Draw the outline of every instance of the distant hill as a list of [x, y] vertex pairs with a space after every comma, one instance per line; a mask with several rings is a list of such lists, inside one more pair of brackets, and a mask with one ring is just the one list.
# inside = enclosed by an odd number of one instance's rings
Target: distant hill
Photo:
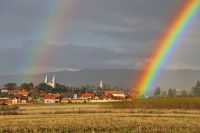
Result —
[[[85, 70], [75, 71], [63, 71], [33, 75], [28, 75], [24, 76], [20, 75], [0, 76], [0, 85], [2, 86], [8, 82], [14, 82], [19, 84], [19, 79], [28, 79], [33, 76], [33, 81], [24, 80], [23, 82], [32, 82], [37, 84], [44, 81], [46, 74], [49, 76], [49, 80], [52, 80], [51, 79], [54, 74], [56, 75], [56, 79], [58, 83], [65, 84], [70, 86], [74, 86], [91, 85], [98, 86], [100, 80], [103, 80], [104, 83], [109, 84], [112, 86], [116, 86], [128, 88], [131, 88], [132, 84], [137, 81], [137, 74], [142, 72], [140, 71], [142, 70], [119, 69], [83, 69]], [[189, 89], [196, 84], [197, 80], [199, 80], [200, 78], [200, 70], [170, 70], [166, 71], [163, 71], [163, 72], [158, 81], [158, 84], [161, 88], [166, 89], [171, 88], [169, 87], [176, 88], [174, 87], [181, 89]]]

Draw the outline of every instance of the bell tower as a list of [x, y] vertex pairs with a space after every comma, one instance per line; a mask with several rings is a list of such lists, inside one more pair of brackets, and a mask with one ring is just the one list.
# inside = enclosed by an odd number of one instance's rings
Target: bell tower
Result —
[[44, 82], [44, 83], [48, 84], [48, 76], [46, 75]]

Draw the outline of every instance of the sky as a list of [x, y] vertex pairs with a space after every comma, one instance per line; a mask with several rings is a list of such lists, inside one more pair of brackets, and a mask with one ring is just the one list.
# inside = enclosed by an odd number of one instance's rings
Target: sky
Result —
[[[38, 72], [56, 71], [63, 70], [77, 70], [90, 68], [95, 69], [141, 69], [141, 67], [147, 60], [151, 52], [156, 48], [155, 43], [166, 29], [164, 28], [174, 16], [181, 6], [183, 0], [73, 0], [73, 5], [71, 0], [65, 0], [68, 5], [61, 5], [67, 9], [62, 11], [62, 19], [56, 20], [58, 14], [54, 13], [57, 9], [53, 9], [54, 0], [0, 0], [0, 75], [15, 74], [24, 74], [25, 70], [31, 67], [26, 64], [27, 60], [31, 60], [34, 56], [44, 56], [38, 50], [31, 54], [35, 47], [41, 48], [50, 51], [42, 64], [31, 66], [37, 68]], [[200, 54], [199, 50], [200, 46], [199, 40], [200, 36], [200, 16], [197, 16], [188, 30], [180, 45], [172, 52], [172, 56], [163, 69], [200, 69], [200, 62], [199, 60]], [[44, 28], [48, 25], [55, 22], [54, 27]], [[49, 13], [54, 19], [48, 21]], [[51, 35], [40, 35], [49, 33]], [[55, 3], [62, 3], [62, 0]], [[54, 28], [59, 26], [59, 29]]]

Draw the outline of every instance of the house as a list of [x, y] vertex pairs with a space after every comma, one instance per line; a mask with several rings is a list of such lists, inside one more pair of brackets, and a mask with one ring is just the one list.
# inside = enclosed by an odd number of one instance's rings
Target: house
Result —
[[24, 96], [20, 95], [15, 95], [11, 97], [11, 103], [14, 104], [26, 104], [28, 102], [28, 98]]
[[9, 100], [9, 98], [0, 98], [0, 104], [7, 104]]
[[20, 101], [18, 97], [13, 97], [12, 99], [11, 97], [11, 102], [12, 104], [16, 104], [20, 103]]
[[47, 93], [49, 94], [44, 94], [44, 103], [60, 103], [62, 98], [61, 94], [53, 94]]
[[4, 88], [2, 90], [1, 88], [1, 93], [8, 93], [10, 91], [8, 89]]
[[28, 91], [22, 91], [18, 92], [18, 94], [24, 96], [24, 97], [28, 97], [29, 93]]
[[28, 102], [28, 98], [24, 96], [20, 96], [21, 105], [22, 104], [26, 104]]
[[79, 99], [93, 99], [97, 96], [95, 94], [90, 92], [85, 92], [87, 93], [81, 93], [79, 97]]
[[104, 95], [104, 99], [110, 99], [123, 100], [128, 96], [128, 93], [124, 91], [105, 91]]

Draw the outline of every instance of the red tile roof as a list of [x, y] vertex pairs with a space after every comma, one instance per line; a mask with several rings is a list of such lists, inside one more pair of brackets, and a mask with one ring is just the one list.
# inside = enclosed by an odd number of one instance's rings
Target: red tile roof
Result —
[[95, 97], [95, 94], [93, 93], [82, 93], [82, 95], [81, 93], [79, 97], [87, 98], [88, 97], [93, 97], [91, 98]]
[[44, 99], [56, 99], [61, 97], [61, 95], [59, 94], [45, 94], [44, 97]]
[[112, 98], [113, 95], [127, 95], [128, 93], [129, 92], [121, 91], [105, 91], [104, 96], [106, 98]]
[[105, 94], [127, 94], [127, 92], [123, 91], [105, 91]]
[[25, 91], [20, 91], [22, 92], [18, 92], [18, 94], [24, 96], [28, 96], [29, 94], [29, 92]]

